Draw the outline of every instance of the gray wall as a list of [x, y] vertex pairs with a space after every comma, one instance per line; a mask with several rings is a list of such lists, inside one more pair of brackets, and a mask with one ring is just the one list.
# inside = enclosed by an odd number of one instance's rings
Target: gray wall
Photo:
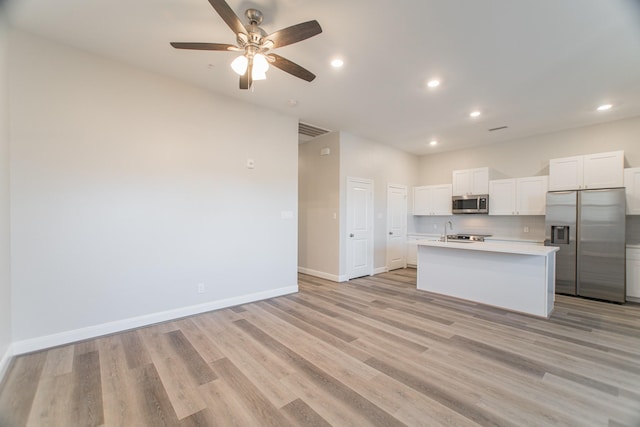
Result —
[[[319, 136], [308, 142], [299, 145], [299, 184], [298, 263], [300, 271], [318, 275], [320, 273], [337, 282], [339, 274], [340, 194], [340, 136], [339, 132], [335, 132]], [[321, 155], [320, 151], [326, 147], [330, 150], [330, 155]]]
[[5, 366], [11, 341], [11, 293], [10, 270], [10, 229], [9, 166], [9, 141], [8, 118], [8, 83], [7, 70], [8, 66], [7, 49], [7, 25], [5, 19], [4, 3], [0, 0], [0, 380], [2, 376], [2, 371]]
[[[245, 298], [259, 299], [297, 290], [297, 119], [216, 95], [205, 90], [13, 30], [10, 53], [11, 166], [13, 341], [22, 349], [76, 339], [87, 333], [105, 333], [113, 325], [118, 329], [190, 312], [238, 302]], [[246, 168], [247, 158], [254, 158], [255, 169]], [[197, 293], [198, 283], [205, 284], [205, 293]]]

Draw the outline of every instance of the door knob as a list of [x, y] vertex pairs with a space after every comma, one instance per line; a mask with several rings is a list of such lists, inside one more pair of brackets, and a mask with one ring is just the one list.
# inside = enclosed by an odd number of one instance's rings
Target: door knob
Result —
[[389, 232], [389, 235], [393, 235], [393, 232]]
[[349, 237], [353, 238], [354, 236], [354, 234], [352, 233], [350, 233]]

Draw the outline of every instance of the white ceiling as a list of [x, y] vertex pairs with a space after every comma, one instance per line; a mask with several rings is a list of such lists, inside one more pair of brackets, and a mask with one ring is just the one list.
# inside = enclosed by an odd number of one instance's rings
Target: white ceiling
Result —
[[[339, 130], [394, 146], [418, 155], [496, 142], [640, 115], [640, 1], [632, 0], [227, 0], [230, 6], [245, 23], [244, 10], [251, 6], [264, 12], [263, 28], [268, 33], [311, 19], [319, 20], [324, 33], [304, 41], [275, 51], [318, 75], [310, 84], [272, 67], [266, 81], [255, 82], [253, 91], [238, 90], [238, 78], [229, 67], [235, 53], [176, 50], [169, 46], [169, 41], [189, 41], [235, 43], [234, 35], [206, 0], [9, 0], [9, 18], [12, 25], [60, 42], [193, 83], [222, 94], [299, 117], [301, 121], [331, 130]], [[426, 80], [437, 76], [443, 83], [436, 90], [426, 90]], [[338, 71], [328, 65], [336, 55], [344, 59], [346, 65]], [[599, 113], [594, 109], [603, 102], [615, 105], [609, 112]], [[468, 118], [474, 108], [484, 113], [477, 119]], [[440, 144], [434, 148], [426, 143], [436, 137]], [[505, 130], [489, 132], [488, 128], [508, 126]]]

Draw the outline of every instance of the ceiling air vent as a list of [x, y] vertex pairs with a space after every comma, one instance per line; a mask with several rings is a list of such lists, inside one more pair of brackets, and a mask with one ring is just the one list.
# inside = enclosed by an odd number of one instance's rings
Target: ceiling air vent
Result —
[[489, 130], [490, 132], [499, 130], [506, 129], [509, 127], [507, 126], [500, 126], [502, 127], [497, 127], [489, 129], [488, 128], [488, 132]]
[[308, 136], [313, 138], [326, 133], [330, 132], [329, 130], [323, 129], [306, 123], [300, 122], [299, 123], [298, 133], [302, 135]]

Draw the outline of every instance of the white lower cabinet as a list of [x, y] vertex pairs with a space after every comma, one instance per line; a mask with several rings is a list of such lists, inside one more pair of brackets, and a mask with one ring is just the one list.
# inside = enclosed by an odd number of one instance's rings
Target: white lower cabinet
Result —
[[407, 257], [406, 262], [408, 266], [417, 266], [417, 241], [425, 239], [425, 236], [417, 236], [407, 235]]
[[640, 302], [640, 248], [629, 248], [628, 246], [626, 253], [626, 292], [627, 298], [633, 298], [635, 302]]
[[490, 181], [489, 190], [489, 211], [490, 215], [545, 215], [546, 197], [548, 186], [548, 176], [535, 176], [522, 178], [495, 180]]

